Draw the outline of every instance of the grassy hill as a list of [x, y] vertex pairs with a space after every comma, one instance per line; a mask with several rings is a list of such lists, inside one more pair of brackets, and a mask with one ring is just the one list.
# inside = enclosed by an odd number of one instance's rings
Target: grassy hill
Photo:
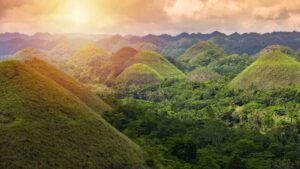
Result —
[[221, 75], [214, 71], [210, 69], [202, 67], [199, 67], [195, 69], [187, 74], [187, 79], [190, 81], [195, 81], [200, 82], [205, 81], [216, 80], [222, 77], [221, 76]]
[[142, 63], [147, 65], [151, 67], [161, 74], [165, 79], [170, 78], [184, 78], [185, 76], [182, 72], [171, 63], [165, 58], [161, 55], [155, 52], [151, 51], [141, 51], [135, 55], [131, 62], [134, 63]]
[[243, 71], [235, 78], [234, 78], [230, 84], [234, 88], [248, 88], [253, 85], [260, 89], [273, 88], [280, 87], [284, 87], [290, 84], [295, 85], [300, 85], [300, 63], [294, 59], [283, 53], [279, 50], [272, 50], [258, 57], [258, 59]]
[[127, 68], [117, 77], [115, 81], [117, 84], [136, 85], [145, 85], [158, 83], [163, 81], [164, 78], [155, 70], [152, 68], [146, 65], [141, 63], [137, 63], [132, 65]]
[[102, 49], [94, 45], [88, 45], [83, 47], [72, 56], [69, 59], [67, 63], [68, 71], [71, 74], [76, 78], [84, 82], [89, 80], [89, 78], [88, 71], [94, 67], [99, 67], [109, 58], [110, 54]]
[[224, 56], [224, 51], [219, 47], [213, 43], [208, 41], [202, 41], [195, 44], [184, 52], [184, 54], [180, 56], [179, 60], [180, 60], [190, 69], [192, 69], [198, 66], [207, 66], [212, 62]]
[[169, 78], [183, 78], [186, 76], [178, 69], [165, 58], [159, 54], [155, 52], [151, 51], [141, 51], [139, 52], [133, 48], [127, 47], [120, 50], [111, 56], [107, 62], [100, 68], [98, 70], [94, 70], [91, 74], [93, 74], [94, 77], [99, 78], [101, 82], [109, 83], [113, 83], [116, 77], [117, 77], [126, 69], [132, 65], [135, 64], [141, 63], [148, 66], [158, 72], [164, 79]]
[[97, 114], [82, 102], [73, 94], [56, 83], [37, 72], [33, 69], [17, 61], [0, 62], [0, 144], [2, 148], [0, 150], [0, 168], [66, 168], [91, 168], [108, 169], [131, 168], [146, 168], [144, 158], [144, 154], [139, 147], [122, 134], [112, 127]]
[[254, 57], [256, 58], [262, 56], [267, 53], [271, 51], [278, 50], [279, 50], [283, 53], [295, 58], [299, 61], [300, 61], [300, 53], [289, 47], [281, 45], [270, 45], [268, 46], [263, 49], [257, 54]]
[[33, 57], [43, 60], [49, 60], [49, 58], [46, 53], [45, 53], [40, 50], [33, 48], [27, 47], [29, 48], [25, 48], [19, 51], [15, 54], [13, 58], [17, 60], [25, 60], [32, 59]]
[[71, 77], [65, 73], [61, 71], [54, 66], [48, 63], [38, 59], [34, 58], [30, 60], [25, 60], [24, 63], [34, 69], [38, 72], [50, 79], [51, 79], [74, 94], [75, 95], [82, 101], [85, 103], [95, 111], [100, 113], [111, 109], [110, 106], [109, 106], [98, 97], [96, 96], [84, 86], [76, 80]]

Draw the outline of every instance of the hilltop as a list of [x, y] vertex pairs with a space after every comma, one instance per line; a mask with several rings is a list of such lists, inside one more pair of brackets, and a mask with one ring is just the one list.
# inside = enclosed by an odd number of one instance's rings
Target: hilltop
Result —
[[72, 56], [68, 59], [67, 64], [68, 69], [67, 71], [71, 74], [77, 79], [78, 79], [83, 82], [88, 81], [88, 77], [86, 77], [86, 72], [90, 69], [94, 67], [100, 67], [110, 56], [110, 54], [104, 50], [94, 45], [86, 45], [80, 49]]
[[0, 62], [0, 119], [0, 143], [1, 147], [6, 147], [0, 149], [0, 168], [90, 168], [107, 169], [130, 168], [148, 168], [145, 164], [145, 155], [139, 147], [122, 134], [116, 130], [69, 91], [59, 85], [55, 82], [37, 72], [33, 69], [17, 61]]
[[191, 47], [185, 51], [183, 55], [181, 55], [179, 59], [184, 62], [185, 65], [190, 69], [192, 69], [198, 66], [207, 66], [212, 62], [219, 59], [223, 56], [224, 56], [224, 51], [219, 47], [213, 43], [208, 41], [202, 41], [195, 44]]
[[113, 82], [117, 76], [119, 76], [125, 69], [134, 64], [142, 63], [143, 64], [148, 66], [158, 72], [164, 79], [171, 78], [183, 78], [186, 76], [178, 69], [165, 58], [161, 55], [155, 52], [151, 51], [138, 51], [132, 48], [127, 47], [120, 50], [111, 56], [107, 62], [97, 71], [93, 71], [97, 73], [98, 74], [93, 76], [102, 78], [101, 81], [108, 82]]
[[48, 78], [54, 81], [58, 84], [60, 85], [71, 92], [76, 96], [83, 102], [87, 104], [89, 106], [95, 111], [101, 113], [110, 110], [111, 108], [104, 102], [76, 80], [71, 77], [65, 73], [61, 71], [54, 66], [44, 61], [40, 60], [36, 58], [33, 58], [29, 60], [25, 60], [24, 63], [43, 75]]
[[222, 77], [221, 76], [221, 75], [214, 71], [210, 69], [203, 67], [199, 67], [195, 69], [187, 74], [187, 79], [190, 81], [195, 81], [200, 82], [205, 81], [216, 80]]
[[259, 56], [257, 60], [249, 66], [236, 77], [232, 81], [230, 84], [233, 88], [248, 88], [254, 86], [260, 89], [283, 87], [290, 85], [300, 85], [300, 63], [294, 59], [283, 53], [279, 50], [272, 50]]
[[141, 63], [136, 63], [138, 64], [134, 64], [125, 69], [120, 75], [116, 77], [115, 82], [115, 83], [120, 84], [125, 84], [126, 86], [135, 85], [139, 86], [142, 85], [149, 85], [162, 82], [163, 81], [163, 77], [154, 69], [146, 65]]
[[49, 59], [48, 55], [44, 52], [43, 52], [40, 50], [35, 48], [27, 47], [29, 48], [25, 48], [17, 52], [13, 57], [14, 59], [19, 60], [29, 60], [33, 58], [33, 57], [43, 60], [49, 60]]

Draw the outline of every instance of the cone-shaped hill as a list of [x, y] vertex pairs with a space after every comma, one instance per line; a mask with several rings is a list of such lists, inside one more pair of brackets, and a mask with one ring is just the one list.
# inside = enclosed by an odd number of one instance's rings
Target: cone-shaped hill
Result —
[[140, 148], [126, 137], [111, 126], [96, 113], [69, 91], [36, 71], [23, 63], [16, 61], [6, 61], [0, 63], [0, 146], [0, 168], [75, 168], [115, 169], [126, 168], [147, 168], [144, 159], [144, 154]]
[[96, 64], [100, 64], [107, 59], [110, 55], [109, 53], [102, 49], [94, 45], [88, 45], [83, 47], [72, 56], [68, 61], [68, 65], [75, 67], [80, 66], [78, 67], [92, 66]]
[[88, 76], [89, 69], [91, 69], [94, 67], [99, 67], [109, 58], [110, 54], [104, 50], [94, 45], [88, 45], [83, 47], [77, 52], [72, 56], [68, 59], [67, 65], [68, 69], [67, 70], [71, 75], [77, 79], [78, 79], [83, 82], [85, 82], [89, 81], [89, 74]]
[[280, 87], [284, 87], [288, 85], [300, 85], [300, 63], [294, 59], [283, 53], [279, 50], [272, 50], [258, 57], [258, 59], [243, 71], [236, 77], [232, 81], [230, 84], [231, 87], [240, 89], [247, 88], [254, 86], [260, 89], [273, 88]]
[[283, 53], [295, 58], [299, 61], [300, 61], [300, 53], [289, 47], [281, 45], [270, 45], [268, 46], [263, 49], [257, 54], [253, 57], [257, 57], [255, 58], [262, 56], [267, 53], [272, 51], [277, 50], [281, 51]]
[[34, 48], [28, 47], [29, 48], [25, 48], [19, 51], [15, 54], [13, 58], [17, 60], [29, 60], [33, 58], [31, 57], [39, 58], [37, 59], [44, 60], [49, 60], [49, 59], [46, 53], [43, 52], [39, 50]]
[[29, 60], [25, 60], [24, 63], [34, 69], [38, 72], [50, 79], [51, 79], [74, 94], [75, 95], [82, 101], [85, 103], [95, 111], [100, 113], [106, 111], [110, 110], [111, 108], [97, 96], [95, 95], [84, 86], [76, 80], [60, 70], [54, 66], [44, 61], [40, 60], [36, 58], [33, 58]]
[[150, 67], [146, 65], [141, 63], [137, 63], [132, 65], [127, 68], [116, 78], [115, 83], [120, 84], [125, 84], [126, 86], [133, 85], [138, 85], [136, 86], [142, 85], [159, 83], [163, 81], [163, 78], [157, 71]]
[[94, 76], [102, 78], [102, 81], [109, 82], [113, 82], [117, 76], [119, 76], [125, 69], [134, 64], [141, 63], [146, 65], [158, 72], [164, 79], [169, 78], [183, 78], [186, 76], [178, 69], [165, 58], [159, 54], [155, 52], [149, 51], [142, 51], [138, 52], [138, 51], [132, 48], [127, 47], [122, 49], [115, 54], [106, 62], [104, 66], [99, 69]]
[[184, 62], [187, 66], [192, 66], [196, 65], [196, 66], [200, 65], [201, 66], [206, 66], [213, 61], [218, 59], [223, 56], [224, 56], [224, 51], [218, 46], [211, 42], [207, 41], [202, 41], [193, 45], [193, 46], [186, 50], [186, 52], [182, 55], [180, 56], [180, 60]]
[[203, 67], [199, 67], [195, 69], [187, 74], [187, 79], [190, 81], [195, 81], [199, 82], [206, 81], [216, 80], [222, 77], [221, 76], [221, 75], [214, 71], [210, 69]]

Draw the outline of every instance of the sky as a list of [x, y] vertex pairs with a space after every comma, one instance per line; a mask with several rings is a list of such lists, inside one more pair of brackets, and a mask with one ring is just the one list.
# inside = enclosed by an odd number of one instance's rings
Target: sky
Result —
[[20, 32], [30, 34], [37, 32], [64, 33], [85, 33], [134, 34], [138, 35], [151, 34], [177, 34], [183, 32], [198, 32], [207, 33], [215, 31], [219, 31], [229, 34], [235, 32], [257, 32], [262, 33], [276, 31], [300, 31], [300, 0], [0, 0], [0, 32]]

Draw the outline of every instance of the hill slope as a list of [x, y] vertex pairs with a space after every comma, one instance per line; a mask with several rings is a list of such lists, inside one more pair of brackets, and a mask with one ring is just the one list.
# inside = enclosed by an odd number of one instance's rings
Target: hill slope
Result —
[[127, 68], [116, 78], [115, 82], [119, 84], [132, 85], [146, 85], [158, 83], [163, 81], [163, 78], [157, 71], [150, 67], [144, 64], [140, 63], [136, 64], [134, 64]]
[[220, 78], [221, 76], [221, 75], [214, 71], [207, 68], [201, 67], [199, 67], [192, 71], [187, 74], [187, 79], [190, 81], [196, 81], [200, 82], [205, 81], [216, 80]]
[[131, 62], [132, 63], [142, 63], [147, 65], [151, 67], [161, 74], [164, 78], [184, 78], [185, 76], [181, 71], [172, 64], [165, 58], [161, 55], [155, 52], [151, 51], [141, 51], [135, 55]]
[[69, 59], [67, 63], [68, 71], [71, 74], [77, 79], [78, 79], [83, 82], [89, 81], [90, 79], [89, 78], [88, 71], [94, 67], [99, 67], [109, 58], [110, 54], [102, 49], [94, 45], [88, 45], [83, 47], [72, 56]]
[[253, 85], [260, 89], [280, 87], [286, 86], [290, 84], [296, 85], [300, 85], [300, 63], [295, 60], [295, 59], [290, 57], [283, 53], [279, 50], [273, 50], [266, 53], [261, 56], [253, 63], [243, 71], [235, 78], [234, 78], [230, 84], [234, 88], [248, 88]]
[[47, 55], [47, 54], [37, 49], [33, 48], [25, 48], [21, 50], [16, 53], [13, 58], [17, 60], [29, 60], [33, 58], [33, 57], [43, 60], [49, 60], [49, 59]]
[[182, 55], [180, 56], [180, 60], [187, 64], [189, 66], [195, 65], [206, 66], [213, 61], [223, 56], [224, 54], [223, 50], [219, 47], [213, 43], [208, 41], [202, 41], [193, 45], [193, 46], [186, 50], [186, 52]]
[[82, 101], [85, 103], [95, 111], [100, 113], [106, 111], [110, 110], [111, 108], [97, 96], [95, 95], [84, 86], [68, 75], [61, 71], [55, 67], [48, 63], [35, 58], [32, 58], [34, 59], [24, 61], [25, 64], [31, 67], [43, 75], [51, 79], [74, 94], [75, 95]]
[[126, 137], [112, 127], [70, 92], [66, 90], [53, 81], [48, 79], [33, 69], [17, 61], [0, 62], [0, 146], [0, 168], [68, 168], [91, 168], [108, 169], [131, 168], [146, 168], [143, 157], [144, 155], [140, 148]]

